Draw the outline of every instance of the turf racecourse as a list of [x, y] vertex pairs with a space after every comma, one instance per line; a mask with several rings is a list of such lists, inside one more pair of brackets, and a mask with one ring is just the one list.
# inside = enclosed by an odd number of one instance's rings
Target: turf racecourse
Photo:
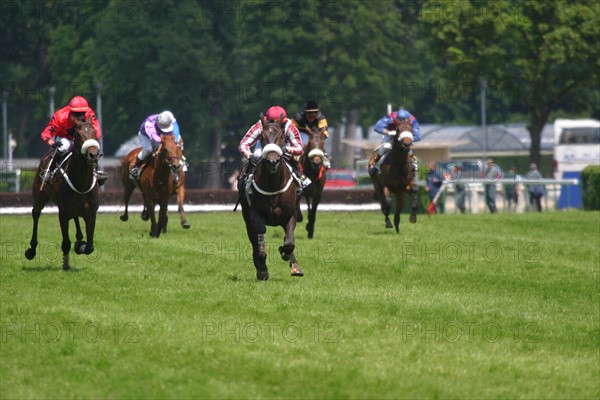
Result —
[[148, 238], [149, 224], [136, 217], [123, 224], [116, 214], [99, 214], [94, 255], [72, 257], [73, 270], [62, 272], [57, 215], [43, 215], [40, 221], [40, 245], [37, 259], [28, 262], [23, 255], [30, 237], [31, 216], [0, 216], [0, 398], [499, 398], [600, 398], [600, 312], [599, 285], [600, 213], [575, 211], [521, 214], [420, 216], [417, 225], [410, 225], [403, 214], [400, 235], [383, 228], [383, 219], [378, 212], [330, 212], [318, 214], [315, 239], [307, 240], [303, 222], [297, 229], [297, 255], [306, 277], [290, 278], [288, 266], [275, 255], [284, 235], [280, 228], [268, 228], [267, 240], [271, 280], [257, 283], [241, 214], [229, 212], [187, 214], [192, 229], [184, 231], [172, 212], [170, 232], [156, 240]]

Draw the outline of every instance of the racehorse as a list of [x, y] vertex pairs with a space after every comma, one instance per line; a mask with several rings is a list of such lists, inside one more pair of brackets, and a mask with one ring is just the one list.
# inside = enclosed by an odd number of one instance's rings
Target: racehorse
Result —
[[[57, 155], [57, 150], [50, 152], [43, 157], [38, 167], [34, 180], [32, 195], [33, 201], [32, 215], [33, 219], [33, 231], [30, 243], [30, 248], [25, 251], [25, 257], [31, 261], [36, 255], [39, 216], [46, 204], [51, 201], [57, 205], [62, 237], [63, 269], [70, 270], [70, 263], [69, 256], [71, 245], [69, 234], [69, 220], [74, 219], [76, 230], [76, 240], [74, 248], [76, 254], [90, 254], [95, 250], [93, 244], [96, 216], [99, 205], [99, 195], [97, 182], [94, 172], [101, 156], [100, 147], [95, 129], [90, 118], [77, 124], [73, 127], [74, 137], [74, 143], [72, 151], [56, 162], [57, 171], [47, 184], [44, 179], [50, 172], [47, 167]], [[80, 216], [84, 220], [86, 227], [86, 241], [83, 241], [83, 235], [79, 220]]]
[[252, 245], [253, 251], [253, 260], [258, 280], [269, 280], [269, 274], [266, 262], [266, 243], [265, 239], [266, 225], [273, 226], [280, 226], [285, 230], [284, 244], [278, 248], [283, 261], [289, 261], [292, 276], [303, 276], [304, 272], [300, 268], [294, 254], [294, 232], [296, 224], [297, 194], [297, 185], [294, 180], [290, 166], [283, 160], [284, 134], [281, 124], [283, 118], [283, 114], [275, 122], [269, 122], [261, 112], [261, 117], [263, 128], [261, 133], [262, 157], [255, 168], [252, 177], [244, 190], [240, 200], [248, 237]]
[[[386, 228], [392, 228], [389, 216], [392, 203], [392, 194], [396, 194], [396, 200], [394, 218], [394, 226], [397, 233], [399, 234], [400, 214], [404, 206], [404, 201], [406, 193], [412, 193], [413, 199], [411, 213], [409, 220], [412, 224], [417, 222], [418, 198], [417, 186], [414, 180], [414, 172], [412, 158], [410, 154], [410, 147], [412, 143], [412, 128], [409, 122], [404, 121], [400, 121], [393, 136], [392, 146], [386, 157], [381, 167], [381, 173], [370, 176], [374, 187], [375, 194], [381, 205], [381, 210], [385, 217]], [[368, 165], [369, 170], [374, 165], [377, 151], [374, 151]]]
[[[183, 207], [185, 196], [185, 173], [181, 167], [179, 174], [179, 180], [176, 186], [175, 191], [178, 207], [178, 212], [180, 219], [181, 224], [184, 229], [188, 229], [192, 226], [188, 222], [185, 215], [184, 207]], [[144, 207], [141, 214], [141, 218], [145, 221], [149, 220], [149, 215], [145, 206]], [[163, 234], [167, 232], [168, 216], [164, 226], [162, 230]]]
[[[129, 179], [129, 171], [135, 160], [141, 148], [134, 149], [121, 160], [121, 174], [124, 190], [125, 212], [119, 217], [123, 221], [128, 221], [128, 205], [130, 197], [137, 185], [142, 192], [145, 207], [151, 221], [150, 236], [157, 238], [166, 225], [168, 204], [169, 199], [177, 186], [180, 176], [180, 164], [181, 150], [174, 140], [173, 135], [162, 135], [159, 147], [143, 165], [138, 180]], [[159, 215], [157, 223], [155, 215], [155, 204], [159, 204]]]
[[301, 197], [306, 199], [308, 210], [308, 221], [306, 227], [308, 234], [308, 239], [313, 238], [317, 209], [320, 202], [323, 190], [326, 180], [326, 169], [323, 163], [325, 137], [323, 133], [326, 128], [312, 131], [308, 126], [307, 129], [309, 136], [309, 140], [304, 150], [304, 153], [301, 158], [301, 164], [303, 169], [304, 175], [311, 180], [311, 184], [304, 188], [302, 194], [298, 201], [298, 209], [297, 222], [302, 221], [302, 214], [300, 210]]

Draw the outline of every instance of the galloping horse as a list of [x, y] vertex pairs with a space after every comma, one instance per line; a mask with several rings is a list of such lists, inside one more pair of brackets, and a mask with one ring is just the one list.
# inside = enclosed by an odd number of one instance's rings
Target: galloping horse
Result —
[[[56, 154], [56, 150], [45, 155], [40, 162], [35, 177], [33, 187], [33, 206], [32, 210], [33, 224], [33, 231], [30, 243], [30, 248], [25, 251], [26, 258], [30, 260], [36, 256], [37, 239], [39, 218], [44, 207], [50, 200], [58, 206], [62, 237], [63, 269], [67, 271], [70, 267], [69, 255], [71, 244], [69, 233], [69, 221], [73, 218], [76, 228], [76, 240], [74, 248], [76, 254], [90, 254], [95, 250], [93, 244], [96, 216], [99, 205], [98, 187], [94, 173], [101, 154], [96, 132], [90, 118], [74, 126], [74, 142], [73, 151], [57, 162], [58, 171], [46, 185], [42, 176], [47, 174], [46, 170], [49, 163]], [[78, 217], [82, 217], [86, 225], [86, 237], [87, 241], [83, 241], [83, 235]]]
[[[179, 179], [176, 185], [175, 191], [178, 208], [178, 212], [180, 219], [181, 224], [184, 229], [188, 229], [192, 226], [187, 221], [183, 205], [185, 198], [185, 173], [181, 167], [179, 174]], [[147, 211], [146, 207], [144, 207], [141, 214], [141, 218], [145, 221], [149, 220], [149, 215]], [[168, 215], [164, 226], [162, 230], [163, 234], [167, 232], [168, 219]]]
[[[158, 237], [166, 225], [167, 217], [168, 202], [178, 183], [180, 176], [180, 164], [181, 150], [174, 140], [173, 135], [162, 135], [161, 144], [144, 165], [140, 173], [139, 181], [134, 181], [129, 178], [130, 167], [135, 164], [135, 159], [142, 148], [133, 149], [121, 162], [121, 174], [124, 190], [125, 212], [120, 218], [123, 222], [128, 220], [128, 205], [131, 195], [137, 184], [142, 192], [145, 207], [151, 221], [150, 237]], [[156, 204], [160, 205], [158, 223], [155, 216], [155, 208]]]
[[[374, 187], [375, 194], [381, 205], [381, 210], [385, 217], [386, 228], [392, 228], [389, 216], [392, 203], [392, 194], [396, 194], [396, 199], [394, 219], [394, 227], [399, 234], [400, 214], [404, 206], [404, 201], [406, 193], [412, 193], [413, 200], [410, 218], [410, 223], [416, 223], [418, 204], [418, 197], [417, 186], [413, 179], [414, 173], [412, 158], [409, 153], [412, 140], [412, 128], [410, 123], [402, 121], [397, 126], [395, 134], [392, 141], [392, 147], [386, 157], [386, 159], [381, 167], [381, 173], [370, 176]], [[374, 165], [377, 152], [375, 150], [368, 164], [369, 169]]]
[[241, 197], [242, 212], [246, 226], [247, 234], [253, 249], [253, 260], [256, 270], [257, 280], [266, 280], [270, 278], [266, 262], [267, 255], [265, 238], [266, 226], [281, 226], [285, 231], [284, 244], [278, 248], [283, 261], [289, 261], [292, 276], [303, 276], [304, 272], [300, 268], [294, 254], [294, 232], [296, 224], [297, 196], [296, 192], [297, 188], [292, 175], [291, 167], [283, 160], [284, 134], [281, 124], [283, 113], [277, 121], [269, 123], [261, 112], [261, 117], [263, 128], [261, 135], [262, 151], [262, 159], [255, 168], [251, 182]]
[[[301, 164], [303, 169], [304, 175], [313, 182], [303, 190], [302, 196], [306, 199], [308, 210], [308, 221], [306, 227], [308, 234], [308, 239], [313, 238], [314, 232], [314, 226], [316, 219], [316, 214], [326, 180], [326, 169], [323, 163], [325, 137], [323, 133], [326, 128], [322, 128], [314, 131], [307, 127], [309, 135], [309, 141], [305, 147], [303, 155], [301, 159]], [[300, 210], [301, 197], [298, 201], [298, 209], [297, 222], [302, 221], [302, 214]]]

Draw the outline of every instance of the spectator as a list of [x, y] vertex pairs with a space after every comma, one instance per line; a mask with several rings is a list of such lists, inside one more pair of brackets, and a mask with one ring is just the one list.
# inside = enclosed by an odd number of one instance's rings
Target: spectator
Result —
[[516, 173], [517, 170], [515, 166], [511, 166], [505, 176], [506, 179], [511, 179], [514, 181], [511, 183], [504, 183], [504, 197], [508, 204], [507, 208], [509, 212], [512, 211], [516, 211], [518, 205], [518, 201], [519, 193], [517, 184], [519, 180], [519, 177]]
[[[529, 200], [530, 204], [533, 210], [540, 212], [542, 211], [541, 199], [544, 194], [544, 185], [540, 184], [528, 184]], [[542, 177], [535, 163], [530, 163], [530, 169], [525, 179], [536, 181], [542, 179]]]
[[[440, 189], [444, 180], [442, 176], [436, 169], [436, 163], [429, 163], [429, 170], [426, 176], [426, 183], [425, 190], [427, 191], [430, 202], [431, 203], [436, 195]], [[441, 212], [441, 206], [439, 206], [439, 202], [436, 202], [435, 207], [435, 212], [437, 213]]]
[[455, 196], [455, 201], [456, 207], [462, 214], [466, 213], [466, 205], [465, 207], [466, 199], [466, 186], [464, 178], [462, 176], [462, 167], [460, 164], [456, 164], [452, 169], [450, 176], [451, 181], [454, 182]]
[[486, 167], [484, 171], [484, 178], [487, 182], [484, 184], [485, 192], [485, 198], [486, 204], [491, 213], [497, 213], [496, 200], [496, 193], [497, 195], [496, 185], [497, 181], [502, 178], [502, 173], [499, 167], [495, 165], [492, 159], [488, 159], [486, 163]]

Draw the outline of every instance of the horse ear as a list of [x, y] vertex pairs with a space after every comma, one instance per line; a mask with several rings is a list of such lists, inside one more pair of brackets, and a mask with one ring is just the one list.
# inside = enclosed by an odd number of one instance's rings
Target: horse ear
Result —
[[283, 113], [281, 113], [279, 117], [279, 120], [278, 121], [280, 125], [285, 117]]

